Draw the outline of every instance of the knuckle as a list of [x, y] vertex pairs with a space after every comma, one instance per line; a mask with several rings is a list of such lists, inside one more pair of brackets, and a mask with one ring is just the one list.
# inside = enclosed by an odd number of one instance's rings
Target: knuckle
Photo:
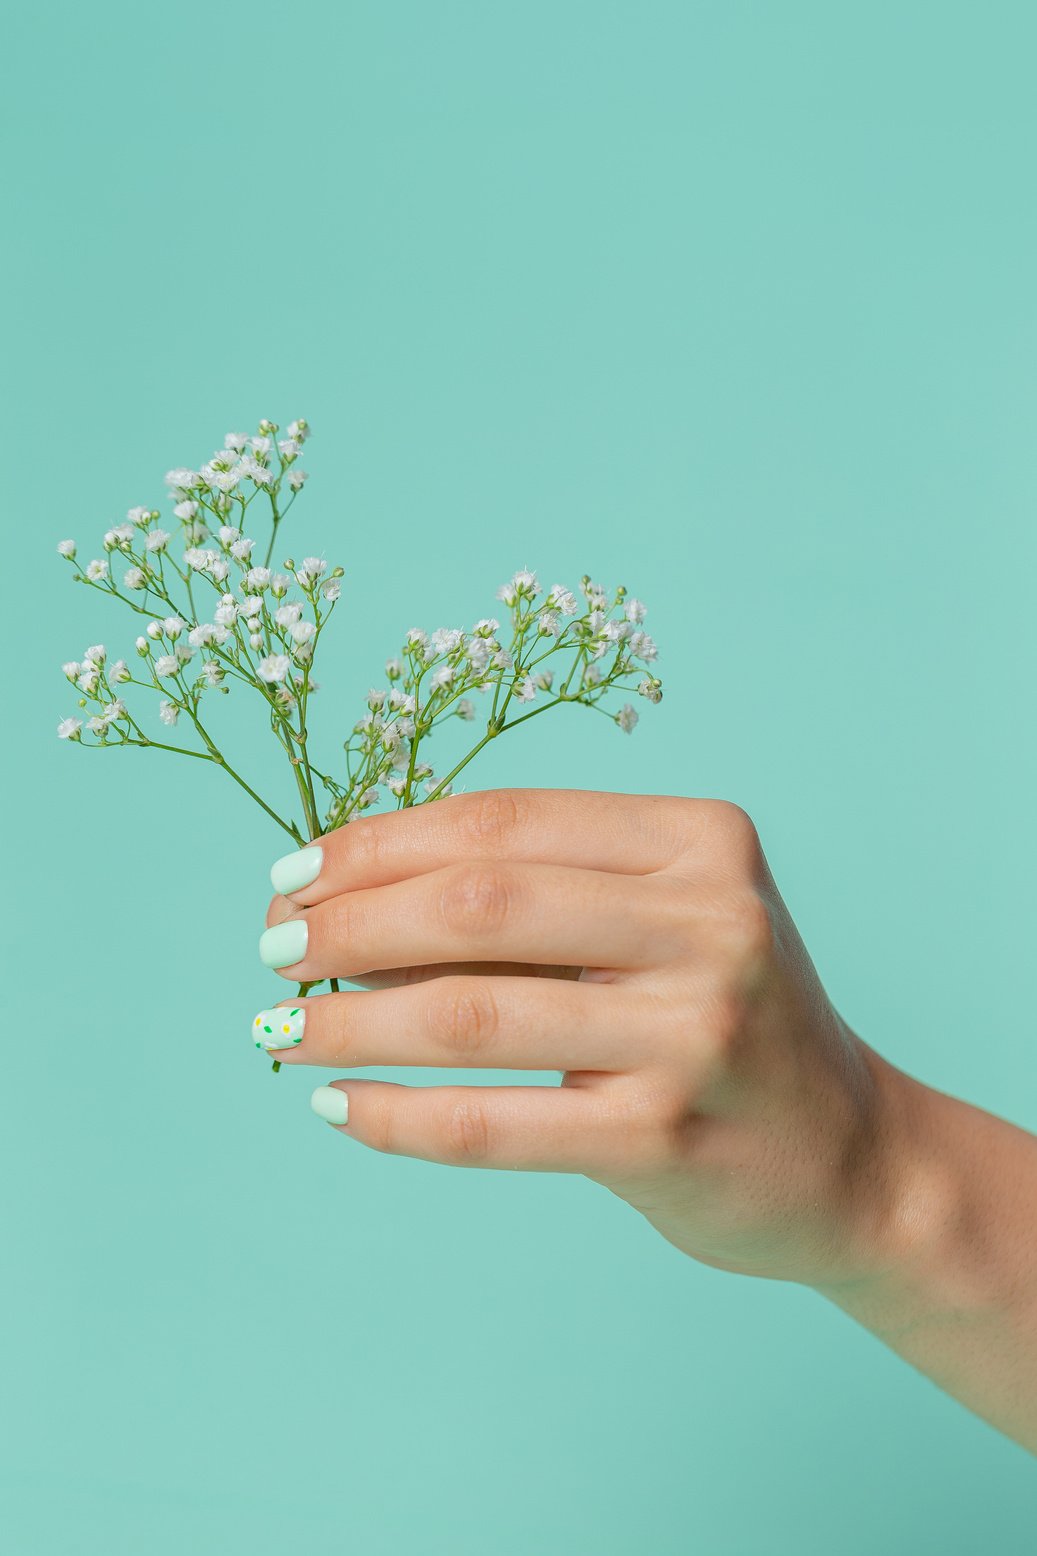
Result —
[[520, 791], [504, 789], [486, 791], [473, 795], [459, 812], [459, 819], [466, 839], [479, 850], [498, 856], [506, 853], [512, 840], [523, 824], [528, 810], [528, 803]]
[[366, 1100], [364, 1127], [363, 1134], [364, 1142], [372, 1149], [385, 1154], [394, 1154], [396, 1136], [393, 1109], [387, 1096], [376, 1097], [370, 1093]]
[[769, 908], [760, 894], [754, 890], [748, 890], [738, 894], [733, 903], [729, 926], [729, 942], [738, 963], [753, 963], [770, 952], [774, 939], [774, 932]]
[[448, 1107], [445, 1126], [445, 1137], [449, 1160], [459, 1165], [474, 1165], [489, 1159], [492, 1147], [491, 1128], [485, 1104], [476, 1096], [452, 1100]]
[[474, 938], [483, 939], [500, 930], [512, 907], [512, 884], [500, 866], [489, 864], [465, 864], [450, 869], [443, 886], [441, 904], [442, 915], [448, 930], [467, 939]]
[[379, 824], [381, 817], [357, 817], [339, 831], [343, 851], [351, 869], [362, 877], [372, 873], [377, 874], [384, 855], [384, 830]]
[[455, 1054], [467, 1059], [480, 1052], [491, 1042], [499, 1027], [499, 1016], [495, 999], [488, 983], [475, 976], [442, 980], [438, 998], [428, 1003], [429, 1020], [434, 1040]]
[[756, 864], [760, 851], [760, 841], [756, 826], [746, 811], [736, 803], [722, 800], [699, 801], [705, 808], [702, 814], [702, 822], [706, 839], [721, 855], [734, 864]]

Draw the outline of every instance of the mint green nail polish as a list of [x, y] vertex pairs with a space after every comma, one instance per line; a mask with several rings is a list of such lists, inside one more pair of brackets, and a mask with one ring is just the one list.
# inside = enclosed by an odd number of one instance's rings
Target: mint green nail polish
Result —
[[336, 1087], [320, 1086], [311, 1094], [311, 1109], [321, 1118], [332, 1125], [345, 1125], [348, 1120], [348, 1095]]
[[267, 929], [259, 939], [259, 957], [268, 968], [279, 969], [293, 965], [305, 956], [308, 939], [308, 924], [304, 918], [286, 921]]
[[252, 1033], [256, 1047], [267, 1050], [288, 1048], [299, 1044], [303, 1038], [306, 1016], [304, 1007], [282, 1007], [260, 1011], [254, 1019]]
[[308, 846], [277, 860], [271, 868], [270, 877], [275, 892], [284, 895], [300, 890], [313, 882], [321, 871], [323, 860], [323, 850], [319, 847]]

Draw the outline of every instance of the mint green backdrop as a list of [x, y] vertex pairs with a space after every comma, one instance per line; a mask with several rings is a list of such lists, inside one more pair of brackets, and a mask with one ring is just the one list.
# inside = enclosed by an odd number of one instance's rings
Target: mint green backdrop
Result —
[[515, 566], [622, 581], [648, 600], [668, 694], [630, 739], [577, 709], [492, 750], [471, 780], [724, 795], [747, 806], [835, 1003], [862, 1034], [910, 1073], [1037, 1128], [1037, 1056], [1033, 1028], [1035, 394], [1037, 390], [1035, 10], [1024, 4], [488, 3], [125, 5], [13, 8], [5, 21], [6, 746], [1, 1521], [11, 1556], [317, 1552], [769, 1556], [1032, 1552], [1037, 1536], [1036, 1466], [809, 1292], [697, 1268], [602, 1190], [579, 1178], [463, 1172], [365, 1153], [311, 1117], [308, 1071], [271, 1072], [246, 1035], [252, 1011], [283, 991], [254, 950], [280, 835], [212, 770], [138, 751], [86, 755], [53, 738], [72, 700], [57, 666], [95, 640], [130, 647], [131, 624], [71, 583], [53, 544], [72, 533], [85, 547], [132, 504], [164, 502], [164, 469], [205, 458], [227, 429], [305, 414], [316, 428], [290, 546], [344, 561], [348, 587], [321, 714], [329, 734], [348, 721], [403, 629], [475, 619]]

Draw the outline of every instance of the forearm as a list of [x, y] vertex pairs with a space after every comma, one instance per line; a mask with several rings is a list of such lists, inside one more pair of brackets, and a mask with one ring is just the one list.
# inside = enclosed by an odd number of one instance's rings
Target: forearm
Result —
[[882, 1153], [887, 1213], [871, 1232], [865, 1276], [818, 1289], [952, 1396], [1032, 1451], [1037, 1453], [1037, 1138], [998, 1118], [920, 1084], [873, 1056], [876, 1084], [883, 1098]]

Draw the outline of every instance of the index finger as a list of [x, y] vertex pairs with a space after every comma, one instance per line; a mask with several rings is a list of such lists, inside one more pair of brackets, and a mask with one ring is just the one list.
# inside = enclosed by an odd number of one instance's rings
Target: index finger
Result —
[[688, 804], [663, 795], [635, 796], [575, 790], [504, 789], [458, 795], [387, 814], [360, 817], [298, 851], [277, 860], [270, 873], [275, 891], [301, 906], [311, 906], [346, 891], [392, 883], [464, 860], [508, 860], [516, 862], [547, 863], [633, 875], [649, 875], [673, 862], [682, 848], [678, 809]]

